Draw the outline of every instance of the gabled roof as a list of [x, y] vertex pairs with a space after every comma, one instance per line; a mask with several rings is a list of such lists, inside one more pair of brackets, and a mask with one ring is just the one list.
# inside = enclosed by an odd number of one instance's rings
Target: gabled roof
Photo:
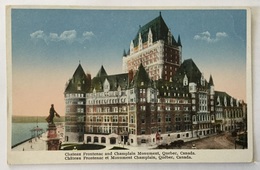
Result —
[[90, 86], [91, 78], [86, 75], [81, 65], [82, 64], [79, 64], [72, 77], [67, 84], [66, 88], [65, 89], [65, 93], [83, 92], [87, 92], [89, 90]]
[[[141, 28], [141, 25], [133, 41], [134, 45], [134, 47], [138, 46], [139, 40], [139, 33], [141, 33], [142, 39], [142, 43], [147, 42], [148, 38], [149, 29], [151, 29], [153, 37], [153, 42], [160, 40], [165, 40], [163, 41], [168, 42], [168, 35], [169, 29], [161, 15], [161, 13], [159, 16], [154, 19], [143, 26]], [[172, 44], [174, 44], [178, 45], [175, 40], [173, 36], [172, 37]]]
[[199, 82], [202, 75], [202, 74], [192, 59], [187, 59], [186, 61], [185, 59], [177, 71], [174, 77], [173, 76], [173, 81], [175, 82], [182, 83], [183, 81], [184, 76], [186, 75], [188, 77], [188, 81], [191, 82], [197, 83]]
[[214, 84], [213, 80], [212, 75], [210, 75], [209, 84], [210, 86], [214, 86]]
[[142, 64], [143, 63], [141, 63], [136, 73], [135, 74], [133, 79], [131, 83], [131, 86], [139, 87], [143, 86], [147, 87], [151, 85], [151, 78], [150, 80], [149, 76], [144, 67]]
[[103, 66], [104, 65], [102, 65], [96, 76], [97, 77], [107, 76], [107, 74]]

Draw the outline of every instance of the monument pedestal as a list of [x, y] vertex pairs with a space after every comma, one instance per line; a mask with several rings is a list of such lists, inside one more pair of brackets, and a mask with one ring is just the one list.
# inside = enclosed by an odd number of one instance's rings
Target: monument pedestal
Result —
[[47, 134], [47, 138], [46, 140], [47, 148], [45, 149], [50, 150], [59, 150], [60, 148], [60, 138], [57, 134], [57, 130], [56, 132], [57, 129], [55, 124], [48, 124]]

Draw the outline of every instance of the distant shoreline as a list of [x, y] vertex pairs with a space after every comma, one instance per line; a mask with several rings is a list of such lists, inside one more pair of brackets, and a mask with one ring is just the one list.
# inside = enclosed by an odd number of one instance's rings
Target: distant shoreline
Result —
[[[46, 116], [12, 116], [12, 123], [34, 123], [38, 122], [39, 123], [46, 122], [46, 120], [44, 120], [48, 117]], [[64, 122], [65, 118], [66, 117], [62, 116], [59, 118], [54, 117], [56, 118], [54, 118], [54, 122]]]

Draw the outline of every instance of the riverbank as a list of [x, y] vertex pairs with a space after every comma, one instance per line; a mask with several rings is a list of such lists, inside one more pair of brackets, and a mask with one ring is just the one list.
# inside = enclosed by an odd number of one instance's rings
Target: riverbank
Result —
[[[46, 150], [46, 147], [47, 131], [42, 134], [36, 137], [31, 138], [17, 144], [12, 147], [12, 151], [41, 151]], [[56, 123], [57, 131], [57, 135], [60, 136], [64, 136], [64, 125], [61, 123]], [[64, 138], [61, 138], [61, 141], [64, 141]]]

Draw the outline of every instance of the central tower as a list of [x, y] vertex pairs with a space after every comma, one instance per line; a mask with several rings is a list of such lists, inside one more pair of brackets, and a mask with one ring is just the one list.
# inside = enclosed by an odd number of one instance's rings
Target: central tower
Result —
[[180, 36], [178, 36], [178, 40], [176, 41], [170, 30], [164, 21], [160, 12], [160, 15], [154, 19], [143, 26], [140, 26], [138, 31], [134, 39], [130, 43], [130, 47], [128, 53], [124, 52], [123, 57], [123, 71], [128, 72], [133, 71], [134, 75], [138, 69], [139, 65], [142, 64], [152, 80], [156, 80], [163, 79], [167, 81], [171, 80], [171, 79], [178, 69], [182, 62], [182, 46]]

